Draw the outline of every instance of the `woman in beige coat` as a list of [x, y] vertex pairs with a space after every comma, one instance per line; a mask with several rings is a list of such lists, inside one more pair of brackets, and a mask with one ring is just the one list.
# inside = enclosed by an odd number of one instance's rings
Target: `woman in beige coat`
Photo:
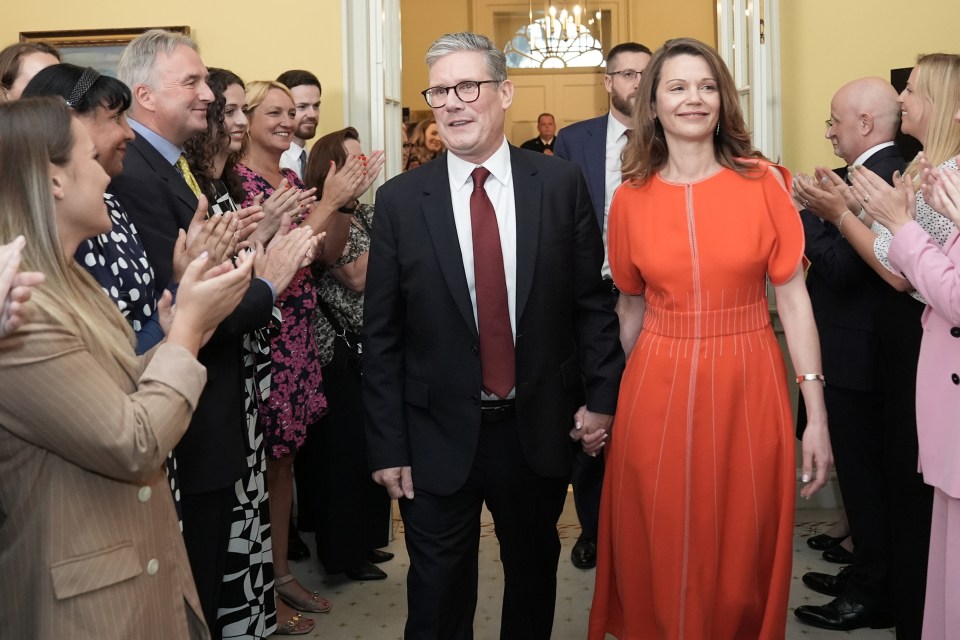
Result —
[[0, 613], [0, 627], [5, 638], [208, 638], [162, 466], [166, 455], [184, 433], [207, 375], [196, 359], [197, 351], [222, 318], [236, 305], [249, 284], [252, 260], [207, 267], [205, 254], [192, 262], [180, 285], [175, 309], [167, 293], [160, 305], [167, 339], [140, 359], [134, 355], [133, 334], [115, 306], [73, 258], [80, 241], [111, 229], [102, 197], [109, 179], [96, 160], [95, 147], [84, 127], [71, 116], [62, 99], [38, 98], [0, 105], [0, 243], [24, 235], [21, 268], [44, 273], [45, 280], [22, 307], [22, 326], [0, 339], [0, 580], [4, 595]]

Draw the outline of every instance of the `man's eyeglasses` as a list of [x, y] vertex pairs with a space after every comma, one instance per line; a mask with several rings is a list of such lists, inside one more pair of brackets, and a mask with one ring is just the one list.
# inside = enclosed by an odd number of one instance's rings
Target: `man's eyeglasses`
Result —
[[479, 98], [480, 90], [480, 85], [487, 83], [493, 83], [498, 84], [503, 81], [495, 80], [487, 80], [477, 81], [468, 80], [459, 83], [453, 86], [445, 87], [439, 86], [429, 88], [421, 92], [428, 105], [432, 108], [444, 107], [449, 91], [452, 89], [459, 100], [465, 103], [470, 103], [475, 101]]
[[828, 118], [830, 119], [825, 120], [825, 124], [827, 129], [831, 128], [834, 124], [832, 118]]
[[642, 75], [642, 71], [630, 70], [621, 70], [623, 71], [607, 72], [606, 71], [606, 75], [611, 76], [619, 76], [628, 82], [632, 82]]

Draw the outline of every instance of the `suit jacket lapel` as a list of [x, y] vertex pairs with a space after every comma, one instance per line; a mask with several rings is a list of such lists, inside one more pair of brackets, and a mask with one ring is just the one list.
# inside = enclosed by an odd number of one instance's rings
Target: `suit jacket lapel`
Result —
[[[188, 209], [185, 220], [188, 225], [198, 204], [198, 200], [189, 187], [183, 177], [151, 144], [138, 133], [136, 133], [136, 138], [129, 143], [137, 149], [158, 176], [167, 183], [171, 190]], [[180, 217], [183, 221], [184, 212], [181, 212]]]
[[542, 181], [535, 166], [526, 160], [516, 148], [510, 146], [516, 217], [516, 319], [518, 326], [531, 290], [537, 254], [541, 215], [542, 193]]
[[595, 196], [594, 200], [595, 214], [601, 229], [603, 228], [603, 223], [606, 183], [605, 179], [606, 165], [606, 134], [607, 114], [594, 119], [587, 131], [588, 135], [586, 154], [586, 158], [595, 158], [596, 162], [588, 163], [589, 173], [586, 177]]
[[458, 309], [475, 336], [479, 336], [474, 316], [473, 307], [466, 279], [449, 189], [446, 154], [445, 153], [418, 170], [432, 173], [424, 177], [421, 207], [436, 255], [444, 278]]

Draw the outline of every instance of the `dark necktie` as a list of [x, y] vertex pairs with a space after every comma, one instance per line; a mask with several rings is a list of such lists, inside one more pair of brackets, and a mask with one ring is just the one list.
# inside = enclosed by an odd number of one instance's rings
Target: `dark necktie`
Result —
[[303, 180], [305, 176], [305, 172], [307, 161], [307, 152], [303, 148], [300, 153], [299, 160], [299, 177]]
[[474, 258], [475, 286], [483, 389], [501, 398], [506, 398], [515, 385], [515, 351], [510, 320], [503, 257], [497, 220], [493, 206], [484, 188], [484, 183], [491, 172], [485, 168], [477, 167], [472, 173], [474, 188], [470, 198], [470, 207]]

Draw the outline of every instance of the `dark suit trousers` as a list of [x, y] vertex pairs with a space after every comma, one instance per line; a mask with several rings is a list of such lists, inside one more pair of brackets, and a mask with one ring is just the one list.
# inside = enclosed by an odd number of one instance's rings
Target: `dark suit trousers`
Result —
[[563, 508], [568, 478], [544, 478], [533, 473], [521, 453], [515, 418], [500, 423], [482, 424], [475, 460], [466, 484], [451, 496], [440, 496], [416, 488], [416, 465], [412, 468], [416, 495], [413, 500], [400, 499], [410, 563], [408, 574], [408, 618], [404, 635], [407, 640], [470, 640], [473, 636], [473, 622], [477, 598], [479, 527], [481, 508], [484, 501], [493, 516], [505, 581], [500, 638], [504, 640], [547, 640], [551, 637], [556, 595], [556, 575], [560, 546], [556, 525]]
[[233, 517], [232, 510], [236, 500], [235, 487], [232, 485], [222, 489], [203, 493], [182, 495], [183, 529], [184, 542], [203, 612], [213, 638], [218, 638], [217, 627], [217, 616]]
[[924, 305], [904, 293], [897, 293], [891, 289], [885, 293], [876, 318], [876, 328], [880, 344], [880, 390], [884, 399], [882, 425], [885, 448], [884, 457], [887, 483], [884, 488], [889, 507], [886, 530], [890, 537], [890, 555], [897, 636], [898, 640], [920, 639], [921, 635], [932, 508], [932, 488], [925, 484], [917, 471], [918, 445], [916, 422], [916, 376], [922, 331], [920, 320]]
[[335, 360], [322, 369], [325, 393], [328, 401], [328, 413], [314, 426], [307, 440], [314, 449], [316, 486], [304, 487], [312, 506], [311, 511], [314, 515], [318, 557], [328, 575], [357, 568], [367, 561], [368, 550], [386, 546], [389, 540], [390, 500], [385, 488], [372, 480], [367, 464], [363, 406], [361, 396], [361, 381], [357, 371], [341, 365]]
[[882, 397], [878, 393], [840, 388], [828, 383], [823, 390], [829, 419], [829, 430], [842, 496], [854, 543], [853, 562], [848, 574], [847, 595], [866, 606], [889, 608], [889, 557], [887, 548], [886, 517], [888, 498], [883, 490], [885, 474], [883, 440], [877, 432], [882, 421]]
[[596, 540], [597, 536], [600, 502], [605, 466], [603, 454], [593, 457], [586, 454], [581, 447], [578, 447], [574, 463], [572, 477], [573, 492], [577, 514], [581, 527], [581, 537]]

